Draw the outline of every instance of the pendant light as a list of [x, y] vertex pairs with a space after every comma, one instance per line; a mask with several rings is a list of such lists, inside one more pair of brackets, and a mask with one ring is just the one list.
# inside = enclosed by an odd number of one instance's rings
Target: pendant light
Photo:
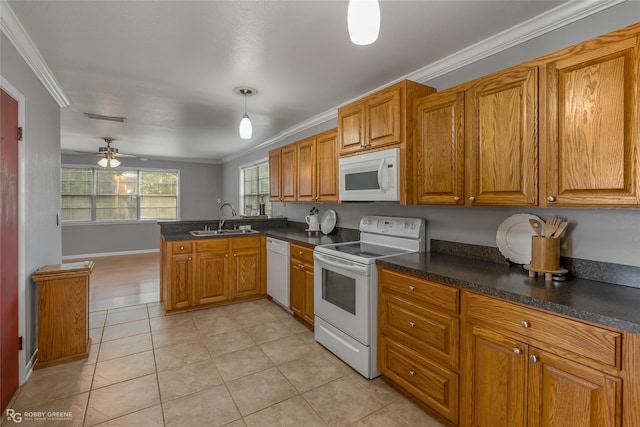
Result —
[[251, 88], [245, 87], [239, 87], [234, 89], [234, 92], [244, 96], [245, 100], [245, 112], [240, 123], [239, 128], [239, 134], [242, 139], [250, 139], [252, 136], [252, 125], [247, 112], [247, 97], [252, 95], [257, 94], [257, 90]]
[[357, 45], [368, 45], [374, 43], [378, 37], [380, 26], [380, 9], [378, 0], [350, 0], [348, 7], [348, 30], [352, 42]]

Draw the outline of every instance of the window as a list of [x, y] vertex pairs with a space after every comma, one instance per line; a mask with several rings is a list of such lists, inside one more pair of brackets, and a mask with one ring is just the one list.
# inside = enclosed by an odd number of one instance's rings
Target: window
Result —
[[61, 175], [61, 207], [62, 221], [98, 222], [103, 221], [127, 221], [161, 219], [178, 219], [178, 171], [154, 170], [125, 170], [103, 169], [92, 167], [63, 167]]
[[271, 204], [269, 200], [269, 164], [267, 159], [259, 163], [249, 166], [241, 167], [241, 182], [240, 191], [241, 189], [240, 200], [241, 204], [240, 209], [242, 214], [250, 215], [252, 210], [258, 211], [260, 201], [264, 201], [265, 205], [265, 215], [271, 215]]

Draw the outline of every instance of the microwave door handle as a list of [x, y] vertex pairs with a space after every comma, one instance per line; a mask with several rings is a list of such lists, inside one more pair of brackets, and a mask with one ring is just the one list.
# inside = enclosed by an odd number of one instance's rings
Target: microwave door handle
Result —
[[368, 274], [368, 268], [349, 264], [345, 264], [332, 261], [318, 254], [314, 254], [314, 258], [315, 260], [333, 267], [344, 269], [349, 271], [361, 274]]
[[385, 159], [381, 159], [378, 169], [377, 178], [379, 187], [382, 191], [386, 192], [386, 189], [383, 184], [383, 168], [386, 162], [386, 160]]

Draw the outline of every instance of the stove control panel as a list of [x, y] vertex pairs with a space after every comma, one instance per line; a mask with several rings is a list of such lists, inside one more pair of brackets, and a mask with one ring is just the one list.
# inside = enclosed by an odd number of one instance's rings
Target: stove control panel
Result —
[[425, 220], [420, 218], [385, 217], [379, 216], [366, 216], [361, 219], [359, 228], [361, 232], [379, 234], [406, 238], [417, 239], [424, 236]]

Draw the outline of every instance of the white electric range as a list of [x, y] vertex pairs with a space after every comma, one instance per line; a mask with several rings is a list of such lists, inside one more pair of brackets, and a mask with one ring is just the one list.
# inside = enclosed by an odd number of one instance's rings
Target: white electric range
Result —
[[413, 252], [425, 252], [425, 219], [373, 216], [364, 216], [360, 222], [360, 241], [316, 246], [314, 253], [314, 283], [315, 339], [367, 378], [375, 378], [380, 374], [376, 366], [377, 338], [377, 269], [375, 263], [377, 259]]

